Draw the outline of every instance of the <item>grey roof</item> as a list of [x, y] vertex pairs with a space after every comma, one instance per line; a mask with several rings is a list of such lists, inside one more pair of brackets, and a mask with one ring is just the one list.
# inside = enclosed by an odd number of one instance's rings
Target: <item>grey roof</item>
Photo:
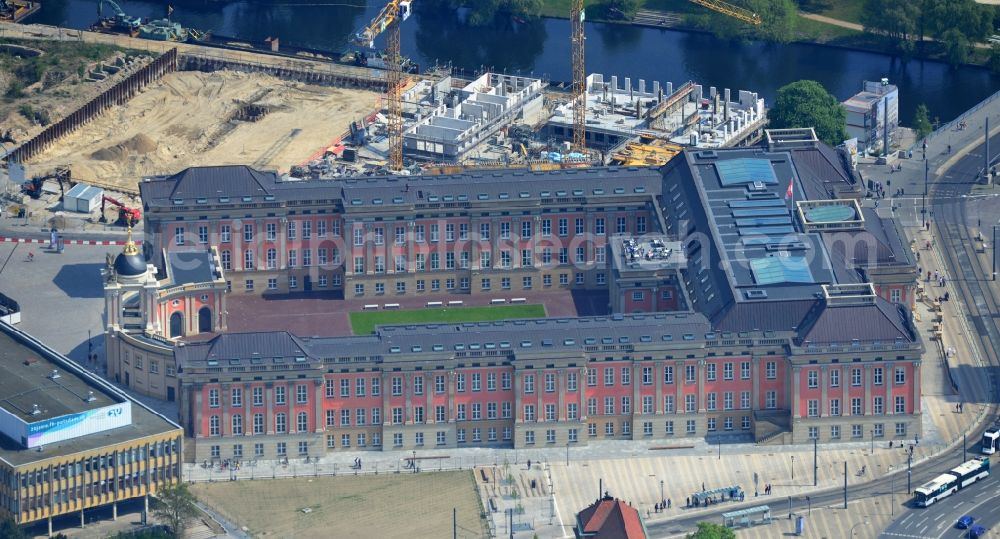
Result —
[[887, 343], [896, 341], [915, 342], [917, 337], [908, 321], [908, 312], [902, 307], [888, 302], [877, 296], [873, 304], [863, 305], [844, 305], [832, 306], [828, 305], [821, 309], [813, 310], [817, 314], [813, 320], [799, 331], [799, 341], [803, 343], [849, 343], [853, 340], [864, 342], [877, 341]]
[[211, 282], [217, 277], [213, 267], [212, 251], [199, 251], [177, 252], [172, 251], [167, 254], [166, 258], [168, 269], [168, 275], [172, 280], [173, 285]]
[[721, 312], [712, 321], [715, 328], [720, 331], [745, 331], [749, 330], [770, 331], [794, 331], [801, 325], [807, 316], [821, 299], [804, 299], [784, 301], [777, 305], [773, 302], [762, 301], [733, 303], [729, 308]]
[[183, 343], [176, 348], [175, 356], [179, 365], [187, 365], [191, 361], [226, 361], [234, 359], [266, 358], [270, 361], [277, 357], [289, 362], [298, 357], [305, 357], [309, 355], [301, 340], [286, 332], [269, 332], [267, 333], [230, 333], [218, 335], [208, 341], [193, 343]]
[[259, 359], [266, 363], [277, 357], [290, 364], [296, 357], [312, 360], [364, 357], [376, 357], [391, 362], [397, 355], [401, 360], [451, 356], [457, 352], [503, 350], [526, 357], [539, 353], [556, 351], [569, 357], [581, 357], [588, 346], [652, 343], [689, 343], [700, 346], [711, 334], [711, 327], [703, 315], [690, 313], [662, 313], [645, 315], [519, 320], [476, 323], [382, 326], [371, 336], [298, 338], [284, 332], [221, 334], [205, 342], [184, 344], [175, 350], [179, 364], [186, 367], [202, 364], [225, 366], [231, 361]]
[[845, 166], [838, 152], [825, 144], [820, 143], [816, 148], [791, 150], [791, 154], [800, 179], [806, 197], [811, 200], [817, 200], [837, 198], [844, 198], [841, 194], [859, 189], [854, 176]]
[[[111, 402], [123, 402], [131, 399], [106, 382], [88, 373], [75, 363], [54, 351], [13, 326], [0, 322], [0, 370], [3, 379], [10, 378], [9, 369], [18, 370], [26, 358], [33, 358], [39, 361], [30, 368], [48, 372], [53, 368], [59, 369], [61, 383], [86, 392], [93, 391], [98, 400], [88, 404], [81, 399], [77, 402], [53, 391], [46, 391], [45, 398], [63, 400], [65, 408], [82, 411], [96, 405], [106, 405]], [[24, 448], [16, 441], [0, 435], [0, 459], [16, 466], [127, 442], [148, 436], [171, 432], [181, 435], [180, 426], [136, 401], [131, 402], [132, 423], [126, 426], [50, 444], [29, 450]]]
[[347, 211], [359, 209], [405, 208], [428, 204], [497, 203], [537, 202], [544, 199], [611, 199], [638, 195], [657, 196], [661, 187], [661, 174], [656, 168], [614, 167], [535, 172], [515, 169], [492, 171], [477, 171], [453, 175], [427, 176], [376, 176], [329, 181], [325, 180], [310, 181], [282, 179], [273, 172], [261, 172], [246, 166], [193, 167], [172, 176], [145, 178], [139, 185], [144, 204], [148, 207], [235, 205], [243, 203], [279, 203], [302, 201], [339, 205]]

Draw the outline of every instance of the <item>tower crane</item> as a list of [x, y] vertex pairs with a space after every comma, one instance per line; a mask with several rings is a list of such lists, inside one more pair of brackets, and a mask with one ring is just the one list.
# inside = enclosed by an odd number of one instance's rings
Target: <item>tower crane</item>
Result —
[[756, 25], [760, 25], [762, 21], [759, 15], [739, 6], [720, 0], [688, 0], [692, 3], [700, 5], [715, 12], [735, 18], [749, 24]]
[[387, 31], [387, 40], [385, 52], [385, 60], [386, 64], [385, 77], [387, 93], [387, 110], [389, 157], [389, 169], [396, 172], [403, 168], [403, 158], [402, 135], [403, 129], [402, 106], [402, 70], [400, 50], [400, 31], [399, 24], [411, 15], [411, 0], [389, 0], [385, 6], [372, 20], [367, 26], [357, 33], [354, 39], [355, 43], [372, 48], [376, 37]]
[[[573, 131], [572, 146], [574, 150], [583, 152], [586, 148], [586, 85], [584, 24], [585, 20], [584, 0], [572, 0], [570, 15], [571, 28], [572, 74], [571, 97], [573, 116]], [[749, 10], [722, 0], [688, 0], [716, 12], [732, 17], [752, 25], [760, 25], [762, 21], [759, 15]]]

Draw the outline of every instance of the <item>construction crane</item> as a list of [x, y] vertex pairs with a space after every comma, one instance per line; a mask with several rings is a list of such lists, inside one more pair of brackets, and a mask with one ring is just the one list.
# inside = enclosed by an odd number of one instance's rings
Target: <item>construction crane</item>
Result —
[[584, 0], [572, 0], [570, 17], [572, 26], [571, 36], [572, 54], [572, 75], [573, 133], [572, 148], [577, 151], [584, 151], [586, 144], [585, 130], [586, 126], [586, 86], [584, 21], [585, 17]]
[[100, 21], [105, 21], [103, 14], [103, 7], [105, 3], [109, 4], [114, 12], [114, 16], [108, 19], [115, 28], [127, 31], [137, 31], [142, 24], [141, 17], [128, 16], [114, 0], [98, 0], [98, 15]]
[[739, 6], [720, 0], [688, 0], [691, 2], [702, 6], [715, 12], [735, 18], [749, 24], [756, 25], [760, 25], [762, 21], [759, 15]]
[[385, 60], [386, 64], [385, 75], [387, 94], [387, 110], [389, 157], [389, 168], [393, 171], [400, 171], [403, 167], [403, 155], [402, 80], [402, 70], [400, 50], [400, 31], [399, 24], [411, 15], [411, 0], [390, 0], [371, 22], [355, 36], [355, 42], [374, 49], [374, 39], [387, 30], [387, 40], [385, 52]]

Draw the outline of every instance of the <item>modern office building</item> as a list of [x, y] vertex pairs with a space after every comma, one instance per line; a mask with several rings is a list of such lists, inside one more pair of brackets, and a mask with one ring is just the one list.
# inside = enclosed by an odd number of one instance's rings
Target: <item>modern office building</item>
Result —
[[[504, 172], [425, 178], [372, 178], [339, 182], [291, 182], [244, 167], [201, 168], [142, 182], [150, 252], [157, 268], [177, 253], [219, 251], [220, 271], [212, 274], [217, 290], [226, 279], [236, 293], [256, 292], [263, 280], [274, 292], [339, 286], [348, 295], [425, 295], [452, 289], [487, 295], [542, 286], [608, 291], [608, 316], [521, 321], [382, 327], [370, 336], [308, 337], [279, 332], [178, 338], [172, 350], [179, 377], [180, 416], [198, 459], [317, 456], [332, 450], [483, 446], [531, 447], [582, 444], [594, 439], [663, 439], [743, 433], [755, 440], [792, 442], [914, 438], [920, 434], [920, 362], [923, 346], [910, 321], [916, 275], [915, 259], [896, 223], [860, 206], [861, 187], [840, 153], [818, 142], [811, 130], [771, 130], [763, 147], [685, 151], [661, 170], [607, 168], [539, 174]], [[122, 349], [108, 360], [124, 365]]]
[[178, 425], [122, 393], [64, 356], [10, 325], [0, 322], [0, 423], [0, 516], [12, 518], [18, 525], [47, 520], [51, 531], [52, 517], [78, 513], [83, 524], [85, 510], [110, 505], [115, 516], [118, 503], [127, 500], [155, 495], [159, 488], [179, 481], [183, 431]]
[[846, 112], [846, 128], [849, 137], [858, 138], [858, 149], [863, 153], [879, 152], [884, 153], [884, 143], [887, 138], [890, 146], [897, 141], [896, 129], [899, 125], [899, 94], [898, 87], [889, 83], [887, 78], [880, 81], [864, 81], [862, 90], [843, 102]]

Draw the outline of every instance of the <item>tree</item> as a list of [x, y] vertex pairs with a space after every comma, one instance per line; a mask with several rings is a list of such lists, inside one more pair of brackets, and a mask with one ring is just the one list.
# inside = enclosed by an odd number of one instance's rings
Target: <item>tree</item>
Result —
[[758, 26], [751, 25], [733, 17], [712, 11], [703, 10], [698, 14], [691, 17], [693, 23], [709, 30], [718, 37], [724, 39], [753, 38], [776, 42], [787, 42], [794, 38], [794, 30], [797, 19], [797, 11], [793, 0], [746, 0], [743, 4], [748, 10], [760, 16], [762, 23]]
[[942, 36], [942, 41], [944, 42], [947, 60], [953, 66], [957, 66], [964, 63], [968, 60], [970, 45], [969, 41], [965, 35], [958, 29], [953, 28], [946, 31]]
[[914, 119], [913, 128], [916, 132], [917, 140], [922, 140], [933, 130], [929, 118], [928, 107], [924, 104], [919, 104], [916, 109]]
[[847, 139], [846, 127], [846, 111], [833, 95], [829, 94], [817, 81], [801, 80], [784, 86], [778, 90], [775, 103], [768, 113], [771, 128], [814, 128], [819, 139], [831, 145], [837, 145]]
[[0, 537], [7, 539], [27, 539], [27, 536], [21, 528], [10, 518], [4, 518], [0, 523]]
[[911, 0], [865, 0], [861, 18], [865, 31], [884, 36], [900, 50], [906, 51], [912, 48], [911, 39], [919, 27], [918, 23], [921, 19], [921, 10], [919, 5]]
[[694, 533], [687, 535], [687, 539], [736, 539], [734, 531], [722, 525], [708, 522], [698, 522], [697, 529]]
[[181, 536], [187, 520], [197, 514], [197, 509], [195, 505], [196, 499], [185, 483], [177, 483], [177, 484], [159, 489], [156, 495], [156, 503], [154, 509], [154, 515], [166, 522], [171, 529], [177, 536]]
[[472, 26], [483, 26], [495, 22], [500, 16], [536, 17], [541, 14], [543, 0], [477, 0], [473, 1], [459, 0], [430, 0], [421, 3], [431, 8], [444, 9], [455, 9], [466, 6], [470, 9], [467, 21]]
[[987, 65], [993, 73], [1000, 73], [1000, 44], [997, 43], [993, 43], [990, 48], [990, 55], [988, 60]]

